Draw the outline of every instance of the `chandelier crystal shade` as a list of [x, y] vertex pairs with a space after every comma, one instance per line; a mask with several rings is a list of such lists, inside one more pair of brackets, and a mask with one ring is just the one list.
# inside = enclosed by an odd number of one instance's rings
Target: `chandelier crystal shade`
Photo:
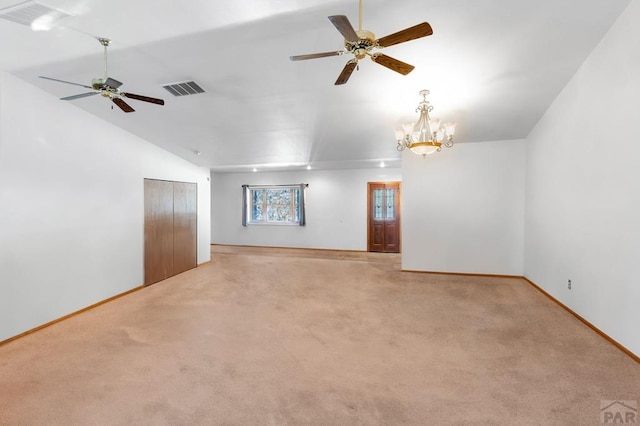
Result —
[[441, 120], [430, 116], [433, 107], [427, 99], [430, 92], [429, 90], [421, 90], [419, 93], [423, 98], [416, 110], [420, 115], [416, 123], [403, 123], [402, 128], [395, 131], [398, 151], [402, 151], [407, 148], [416, 154], [425, 157], [433, 153], [441, 151], [442, 145], [450, 149], [454, 144], [453, 137], [455, 133], [456, 123], [450, 122], [441, 125]]

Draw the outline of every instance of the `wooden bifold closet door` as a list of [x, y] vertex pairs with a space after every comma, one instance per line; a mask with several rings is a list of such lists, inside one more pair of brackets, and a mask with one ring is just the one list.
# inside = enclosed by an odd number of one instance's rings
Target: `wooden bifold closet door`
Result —
[[145, 271], [144, 284], [149, 285], [190, 269], [197, 267], [197, 184], [191, 183], [144, 179], [145, 219], [144, 234], [145, 232], [144, 259]]

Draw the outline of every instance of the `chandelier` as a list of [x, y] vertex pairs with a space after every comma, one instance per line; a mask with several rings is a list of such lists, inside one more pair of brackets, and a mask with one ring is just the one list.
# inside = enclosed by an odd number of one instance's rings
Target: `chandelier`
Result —
[[429, 113], [433, 110], [433, 107], [427, 99], [430, 92], [429, 90], [422, 90], [418, 93], [424, 98], [415, 110], [421, 114], [416, 124], [410, 123], [404, 123], [401, 128], [395, 131], [397, 143], [397, 150], [402, 152], [405, 148], [409, 148], [413, 153], [424, 156], [423, 158], [435, 152], [440, 152], [443, 144], [446, 148], [450, 148], [454, 145], [453, 138], [455, 131], [456, 123], [451, 122], [445, 123], [441, 128], [441, 120], [430, 117]]

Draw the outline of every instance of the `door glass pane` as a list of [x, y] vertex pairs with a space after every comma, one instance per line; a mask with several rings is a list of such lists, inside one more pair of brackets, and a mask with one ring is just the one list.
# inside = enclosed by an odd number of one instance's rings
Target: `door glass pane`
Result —
[[373, 215], [374, 219], [383, 219], [383, 194], [384, 196], [383, 190], [379, 189], [380, 190], [374, 190], [373, 197]]
[[391, 189], [387, 189], [386, 192], [386, 213], [385, 218], [388, 219], [394, 219], [395, 217], [395, 190]]

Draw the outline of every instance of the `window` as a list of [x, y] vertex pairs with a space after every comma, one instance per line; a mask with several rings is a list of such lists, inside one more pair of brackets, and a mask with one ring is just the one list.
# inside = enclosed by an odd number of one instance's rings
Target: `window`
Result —
[[296, 185], [243, 185], [243, 226], [252, 225], [294, 225], [305, 226], [305, 192], [308, 184], [298, 184]]

